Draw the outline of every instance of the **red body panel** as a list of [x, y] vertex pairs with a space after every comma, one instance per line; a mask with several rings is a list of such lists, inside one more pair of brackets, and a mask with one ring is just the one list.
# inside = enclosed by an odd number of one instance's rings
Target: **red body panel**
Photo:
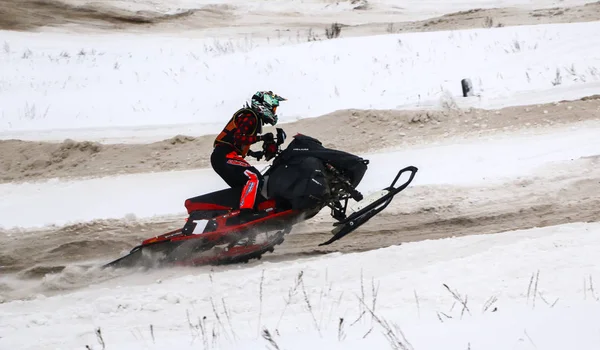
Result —
[[188, 214], [190, 214], [194, 211], [199, 211], [220, 210], [231, 210], [232, 208], [215, 204], [211, 203], [195, 203], [189, 200], [186, 200], [184, 204], [184, 205], [187, 210]]
[[268, 245], [269, 244], [257, 244], [259, 245], [242, 246], [230, 248], [228, 251], [225, 251], [220, 254], [210, 257], [203, 257], [190, 260], [176, 263], [176, 265], [183, 266], [187, 266], [202, 265], [217, 262], [225, 258], [229, 258], [251, 253]]
[[238, 214], [238, 211], [233, 212], [224, 216], [217, 218], [218, 229], [214, 231], [199, 234], [185, 235], [181, 235], [181, 228], [146, 240], [142, 242], [143, 245], [165, 241], [182, 241], [192, 239], [202, 239], [211, 242], [218, 241], [226, 237], [226, 236], [260, 224], [273, 219], [282, 218], [295, 214], [297, 211], [290, 210], [272, 214], [256, 220], [239, 225], [229, 226], [225, 225], [225, 221], [230, 217]]
[[276, 201], [273, 199], [269, 199], [271, 200], [268, 200], [258, 204], [258, 207], [257, 205], [258, 210], [265, 210], [271, 208], [273, 208], [274, 209], [276, 205]]

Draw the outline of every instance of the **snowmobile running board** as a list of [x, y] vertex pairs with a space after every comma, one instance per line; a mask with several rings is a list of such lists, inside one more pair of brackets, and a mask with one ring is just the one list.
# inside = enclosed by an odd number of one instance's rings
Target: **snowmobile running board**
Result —
[[[319, 246], [328, 245], [342, 238], [362, 225], [387, 207], [391, 202], [394, 196], [405, 189], [413, 180], [418, 170], [419, 169], [413, 166], [409, 166], [399, 171], [395, 178], [389, 187], [383, 189], [383, 191], [388, 191], [388, 193], [361, 209], [353, 213], [344, 219], [343, 219], [333, 224], [337, 227], [331, 232], [335, 235], [326, 242], [319, 244]], [[402, 174], [409, 171], [411, 172], [409, 179], [404, 183], [398, 187], [394, 187], [394, 186]]]

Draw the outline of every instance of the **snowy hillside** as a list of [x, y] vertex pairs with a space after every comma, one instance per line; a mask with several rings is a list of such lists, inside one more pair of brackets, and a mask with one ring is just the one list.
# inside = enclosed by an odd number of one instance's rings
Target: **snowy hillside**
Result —
[[[3, 107], [0, 138], [43, 138], [63, 140], [70, 134], [59, 129], [101, 128], [87, 132], [123, 135], [123, 128], [133, 135], [150, 127], [167, 127], [168, 133], [204, 134], [218, 131], [224, 118], [244, 103], [256, 89], [272, 89], [289, 99], [280, 110], [282, 123], [348, 108], [440, 108], [454, 104], [462, 95], [460, 79], [471, 78], [478, 96], [457, 103], [486, 108], [578, 98], [600, 88], [600, 22], [587, 23], [403, 34], [321, 41], [281, 47], [275, 50], [268, 47], [250, 49], [253, 43], [235, 42], [231, 50], [211, 40], [123, 36], [89, 36], [65, 40], [63, 35], [7, 33], [2, 34], [6, 49], [0, 53], [2, 72], [0, 103]], [[78, 137], [85, 138], [87, 134], [79, 132]]]

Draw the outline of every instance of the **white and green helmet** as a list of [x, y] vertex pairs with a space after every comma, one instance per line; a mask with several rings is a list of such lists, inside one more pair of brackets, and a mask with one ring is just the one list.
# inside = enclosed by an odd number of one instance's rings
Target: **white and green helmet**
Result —
[[268, 123], [274, 125], [277, 123], [278, 119], [276, 112], [278, 106], [280, 101], [286, 101], [286, 99], [273, 93], [272, 91], [257, 91], [252, 97], [251, 102], [251, 106], [253, 110], [255, 110], [262, 120], [263, 123]]

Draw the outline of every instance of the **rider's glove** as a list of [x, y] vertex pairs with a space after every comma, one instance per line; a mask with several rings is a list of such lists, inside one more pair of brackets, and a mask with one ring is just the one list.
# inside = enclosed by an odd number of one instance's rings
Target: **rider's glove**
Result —
[[276, 156], [278, 151], [278, 146], [274, 143], [265, 144], [263, 146], [263, 147], [265, 158], [268, 162], [269, 161]]
[[276, 154], [278, 150], [278, 148], [276, 144], [272, 143], [270, 144], [268, 144], [266, 148], [266, 152], [270, 154]]
[[270, 132], [265, 134], [264, 134], [260, 136], [260, 140], [265, 142], [268, 143], [273, 143], [274, 141], [274, 135]]
[[264, 155], [264, 152], [262, 151], [254, 152], [256, 151], [249, 150], [248, 153], [248, 155], [257, 159], [257, 161], [260, 161]]

